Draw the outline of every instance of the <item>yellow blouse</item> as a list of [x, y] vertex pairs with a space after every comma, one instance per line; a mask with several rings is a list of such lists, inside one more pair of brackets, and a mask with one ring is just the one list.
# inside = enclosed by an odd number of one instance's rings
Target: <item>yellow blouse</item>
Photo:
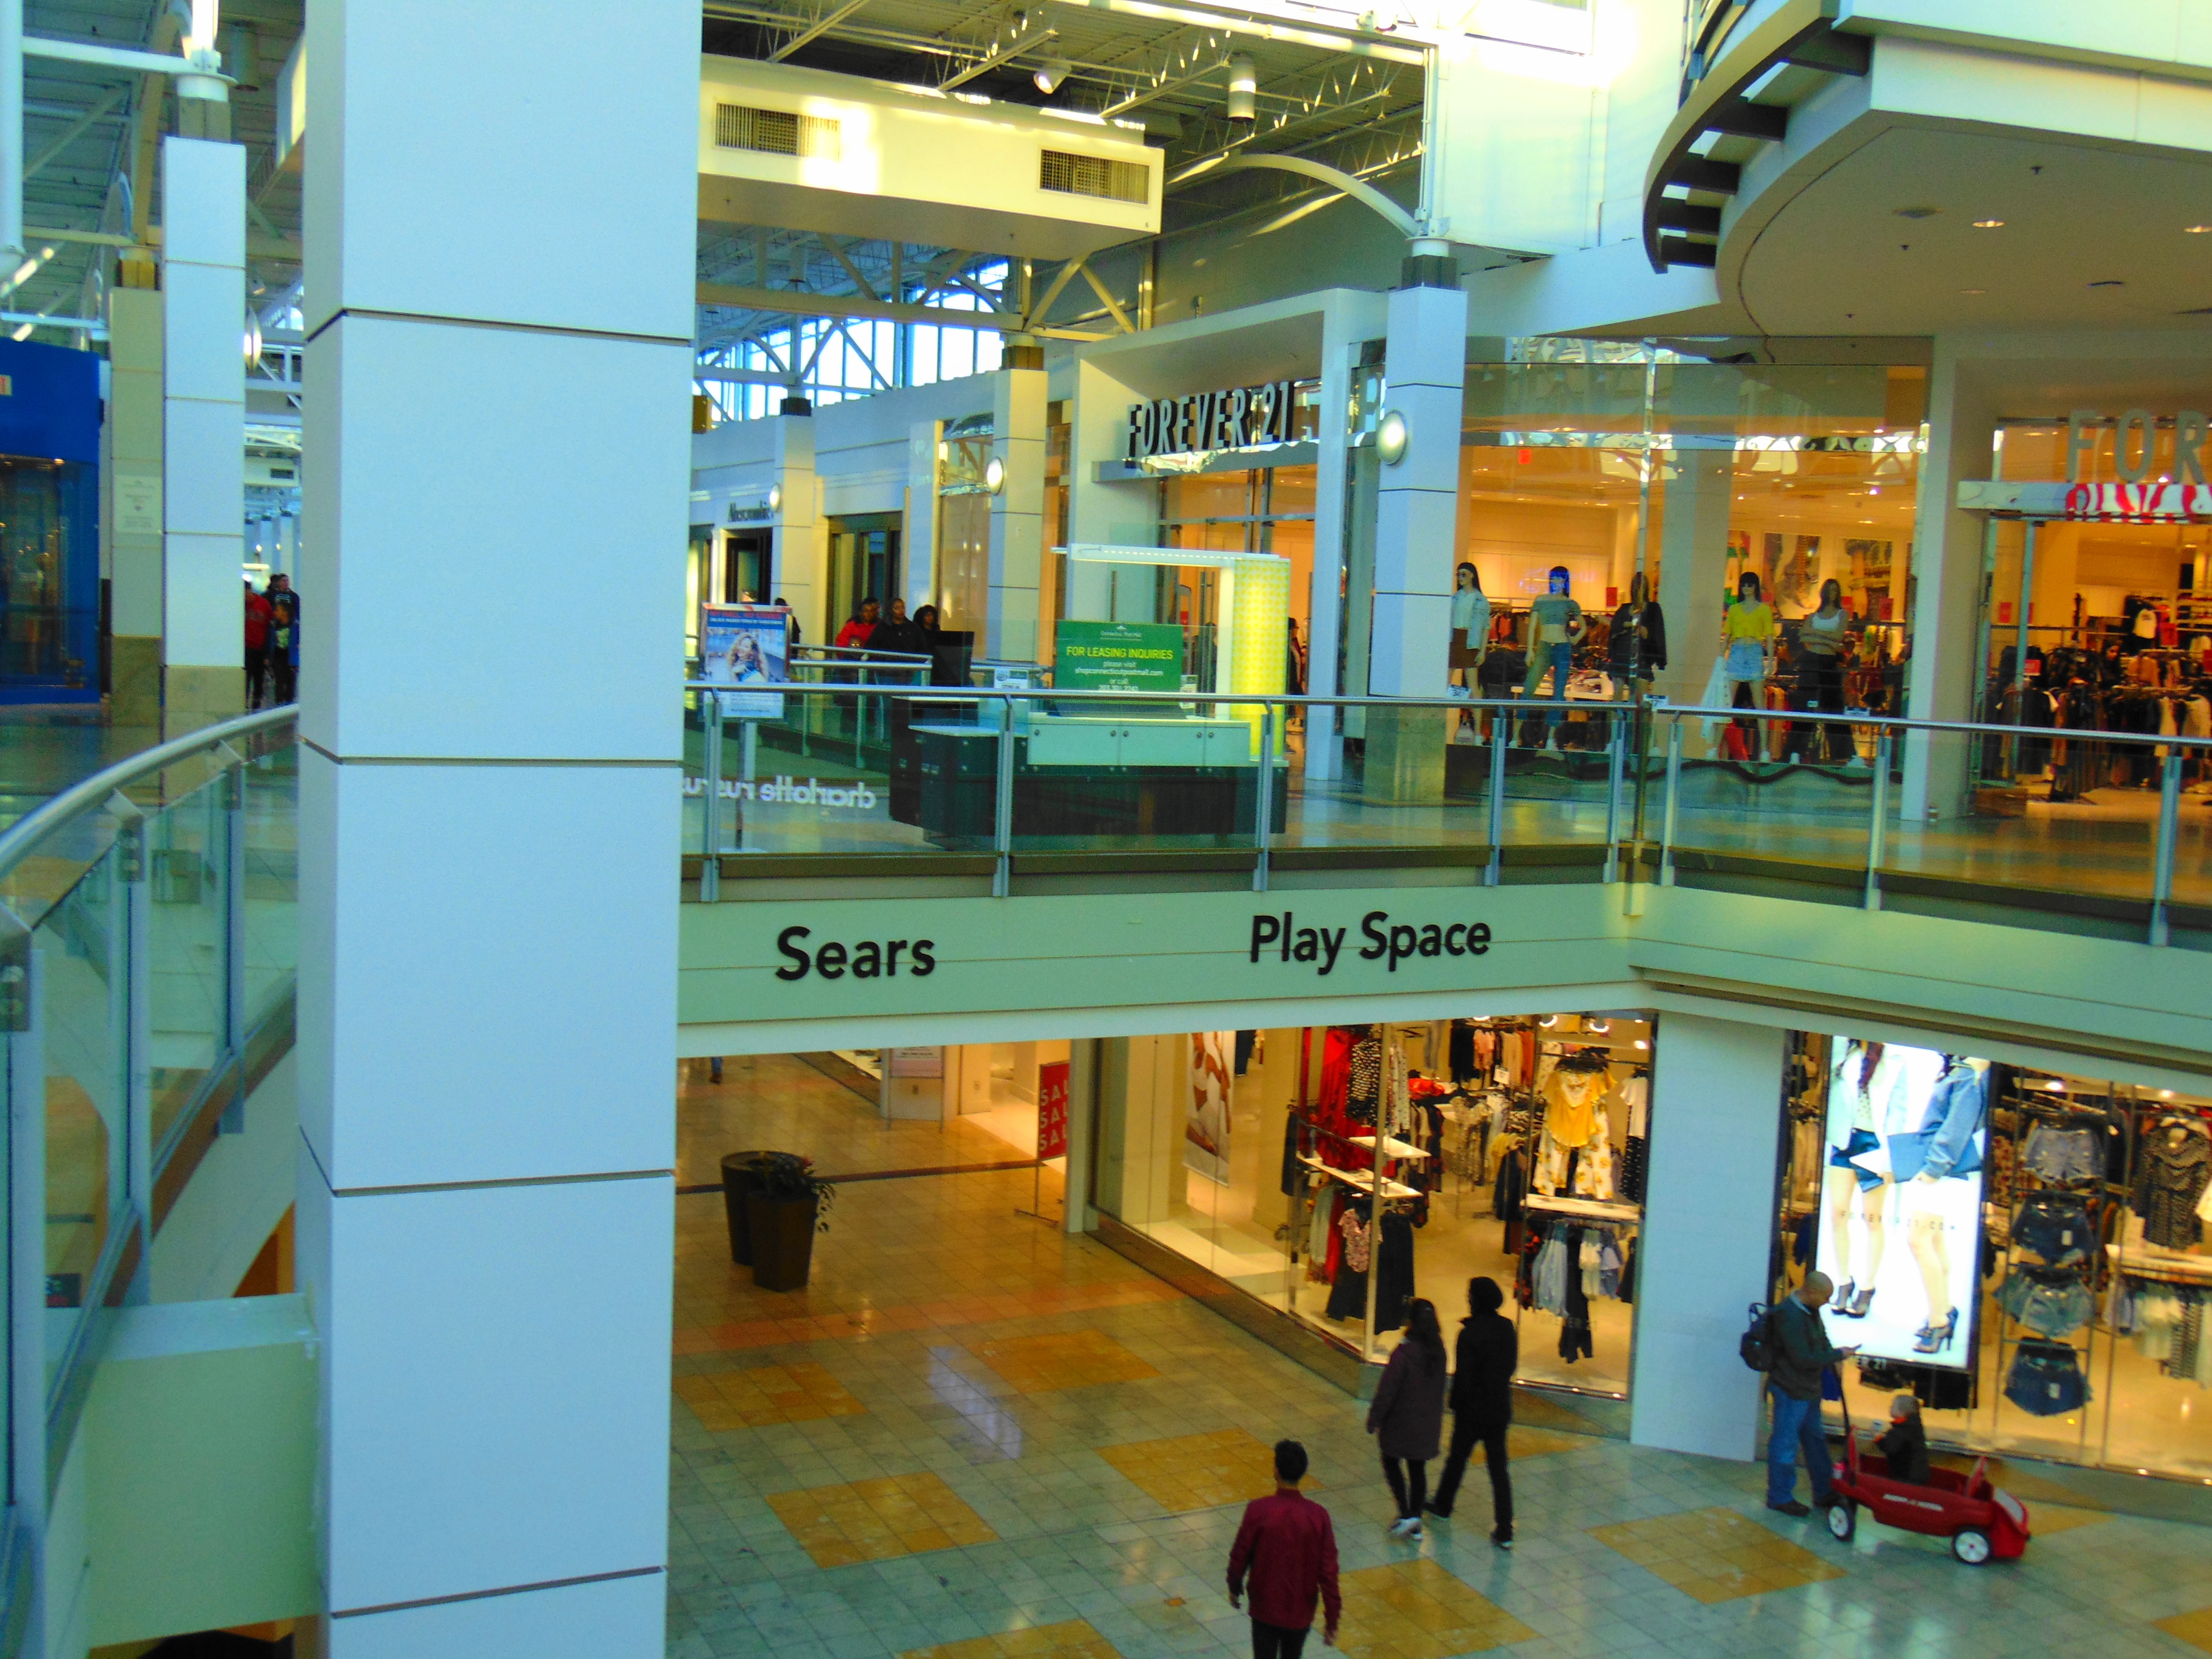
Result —
[[1774, 614], [1771, 606], [1763, 601], [1739, 601], [1730, 605], [1724, 616], [1723, 641], [1729, 644], [1742, 640], [1763, 644], [1774, 636], [1776, 630]]

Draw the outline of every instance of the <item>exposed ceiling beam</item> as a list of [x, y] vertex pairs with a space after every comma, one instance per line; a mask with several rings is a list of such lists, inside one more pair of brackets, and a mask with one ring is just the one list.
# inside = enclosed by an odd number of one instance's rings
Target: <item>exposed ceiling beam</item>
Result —
[[864, 299], [857, 295], [839, 295], [701, 283], [696, 288], [696, 301], [701, 304], [793, 315], [860, 318], [910, 323], [926, 323], [1009, 333], [1032, 332], [1055, 337], [1084, 340], [1108, 337], [1091, 333], [1032, 327], [1017, 315], [993, 311], [968, 311]]
[[881, 298], [833, 234], [823, 233], [819, 234], [818, 239], [848, 276], [860, 294], [872, 301]]
[[1419, 232], [1412, 215], [1405, 208], [1364, 180], [1320, 162], [1297, 156], [1244, 154], [1206, 161], [1182, 170], [1167, 182], [1178, 185], [1199, 176], [1251, 169], [1278, 170], [1307, 177], [1351, 197], [1384, 218], [1399, 234], [1412, 240]]
[[1194, 72], [1161, 81], [1129, 94], [1105, 106], [1097, 112], [1103, 118], [1110, 118], [1145, 104], [1171, 94], [1183, 88], [1206, 79], [1226, 69], [1230, 59], [1224, 58], [1208, 64]]
[[1047, 27], [1040, 31], [1025, 32], [1018, 38], [990, 55], [967, 66], [938, 85], [938, 91], [950, 91], [959, 87], [1009, 60], [1056, 38], [1059, 31], [1053, 27]]
[[825, 14], [769, 56], [769, 62], [781, 62], [832, 28], [838, 23], [861, 9], [867, 0], [848, 0], [845, 3]]
[[27, 183], [38, 174], [70, 145], [130, 97], [131, 89], [128, 85], [111, 90], [77, 118], [65, 130], [24, 166], [24, 179]]

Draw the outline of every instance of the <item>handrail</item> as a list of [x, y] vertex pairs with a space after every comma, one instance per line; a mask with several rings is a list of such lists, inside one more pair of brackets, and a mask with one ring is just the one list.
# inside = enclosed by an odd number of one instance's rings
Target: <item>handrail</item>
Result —
[[[820, 685], [794, 681], [736, 689], [725, 683], [685, 681], [686, 690], [852, 698], [860, 696], [929, 702], [964, 703], [985, 701], [1039, 702], [1157, 703], [1164, 707], [1200, 703], [1274, 708], [1340, 708], [1366, 707], [1531, 713], [1576, 711], [1632, 716], [1638, 704], [1609, 700], [1536, 697], [1486, 698], [1386, 696], [1314, 696], [1229, 691], [1153, 691], [939, 686]], [[1878, 714], [1741, 708], [1718, 708], [1651, 701], [1642, 705], [1648, 715], [1725, 721], [1743, 720], [1879, 727], [1907, 732], [1947, 732], [1999, 737], [2051, 736], [2106, 742], [2212, 750], [2212, 738], [2075, 727], [1936, 720]]]
[[247, 737], [296, 721], [297, 704], [289, 704], [232, 719], [156, 746], [94, 774], [60, 792], [0, 834], [0, 878], [3, 878], [51, 832], [93, 810], [102, 807], [115, 793], [141, 779], [226, 744], [234, 738]]

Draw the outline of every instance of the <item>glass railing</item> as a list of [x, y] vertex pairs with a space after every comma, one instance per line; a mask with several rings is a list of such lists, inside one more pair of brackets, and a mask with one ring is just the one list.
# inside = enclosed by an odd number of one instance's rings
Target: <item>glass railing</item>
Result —
[[296, 945], [295, 710], [287, 708], [237, 719], [158, 747], [66, 789], [0, 836], [0, 1043], [4, 1043], [10, 1316], [4, 1338], [15, 1409], [42, 1401], [46, 1435], [9, 1437], [8, 1487], [22, 1522], [27, 1494], [50, 1493], [70, 1442], [112, 1309], [148, 1299], [152, 1239], [210, 1143], [244, 1127], [244, 1098], [289, 1036]]
[[[708, 899], [757, 856], [957, 855], [990, 860], [1001, 893], [1021, 870], [1048, 871], [1065, 854], [1118, 854], [1250, 871], [1260, 890], [1275, 868], [1464, 865], [1486, 882], [1583, 881], [1710, 884], [1753, 879], [1851, 890], [1852, 901], [1879, 908], [1887, 892], [2090, 915], [2169, 943], [2176, 911], [2212, 906], [2211, 739], [2135, 732], [2061, 731], [1768, 709], [1711, 709], [1584, 700], [1237, 697], [996, 688], [779, 687], [760, 702], [732, 703], [698, 684], [688, 690], [686, 853]], [[1306, 744], [1342, 724], [1341, 776], [1309, 776]]]

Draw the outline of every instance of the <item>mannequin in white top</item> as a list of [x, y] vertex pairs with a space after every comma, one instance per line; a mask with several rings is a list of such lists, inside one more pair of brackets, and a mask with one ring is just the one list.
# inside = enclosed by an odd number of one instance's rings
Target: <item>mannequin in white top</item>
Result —
[[[1457, 565], [1452, 604], [1447, 671], [1474, 695], [1480, 696], [1479, 671], [1487, 651], [1492, 614], [1490, 603], [1484, 592], [1476, 567], [1468, 562]], [[1462, 723], [1472, 723], [1462, 714]]]

